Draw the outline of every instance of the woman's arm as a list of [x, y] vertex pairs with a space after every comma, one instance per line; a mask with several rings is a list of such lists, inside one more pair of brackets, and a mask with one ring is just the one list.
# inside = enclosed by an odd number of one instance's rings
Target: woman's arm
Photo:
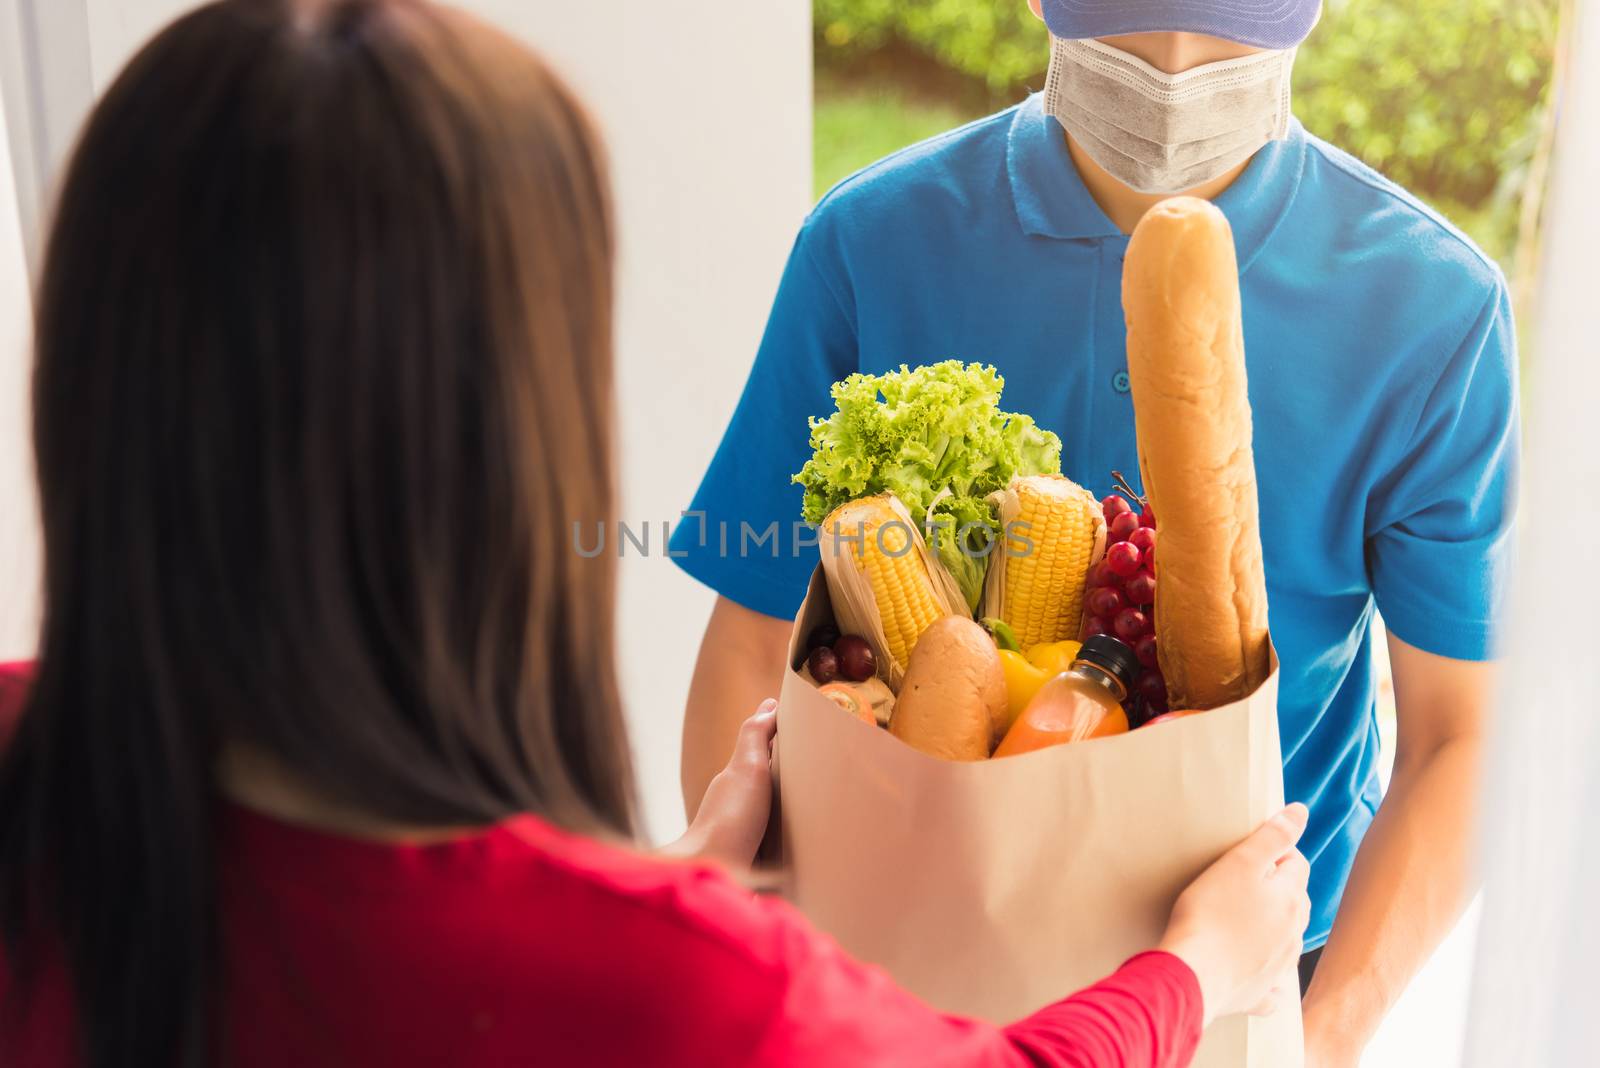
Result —
[[711, 613], [696, 662], [684, 716], [680, 775], [687, 815], [694, 821], [713, 778], [717, 776], [749, 709], [778, 692], [784, 675], [785, 657], [793, 620], [770, 617], [719, 595]]
[[1014, 1046], [1027, 1050], [1038, 1063], [1078, 1066], [1187, 1065], [1203, 1029], [1218, 1017], [1269, 1009], [1276, 979], [1290, 970], [1298, 956], [1309, 915], [1308, 864], [1294, 847], [1305, 827], [1306, 808], [1295, 804], [1279, 814], [1208, 869], [1179, 896], [1159, 951], [1135, 957], [1109, 978], [1006, 1029], [1005, 1036]]
[[1157, 1068], [1182, 1068], [1190, 1063], [1205, 1025], [1202, 991], [1195, 973], [1180, 959], [1162, 951], [1137, 955], [1108, 978], [1005, 1029], [1001, 1035], [1013, 1050], [1028, 1055], [1029, 1063], [1094, 1068], [1106, 1066], [1151, 1066]]
[[[1180, 896], [1160, 950], [1136, 956], [1108, 978], [1005, 1027], [938, 1013], [896, 985], [883, 971], [857, 962], [777, 902], [762, 903], [768, 919], [783, 931], [777, 942], [783, 970], [781, 1005], [752, 1061], [765, 1064], [855, 1063], [1052, 1068], [1185, 1068], [1206, 1025], [1215, 1018], [1268, 1008], [1276, 978], [1291, 970], [1310, 911], [1304, 888], [1309, 868], [1293, 846], [1304, 827], [1305, 808], [1288, 808], [1213, 865]], [[772, 950], [771, 930], [746, 933], [755, 954]]]
[[[1133, 958], [1110, 977], [1004, 1028], [940, 1014], [895, 985], [882, 971], [857, 962], [778, 902], [759, 902], [756, 917], [707, 901], [708, 911], [757, 957], [774, 954], [783, 975], [782, 1005], [755, 1060], [762, 1064], [847, 1063], [1059, 1066], [1063, 1068], [1181, 1068], [1189, 1063], [1204, 1027], [1218, 1017], [1266, 1009], [1277, 978], [1297, 960], [1309, 914], [1307, 861], [1294, 849], [1307, 821], [1305, 806], [1293, 804], [1213, 864], [1180, 895], [1159, 949]], [[689, 834], [668, 851], [715, 857], [737, 867], [749, 864], [765, 828], [771, 800], [770, 753], [775, 727], [774, 702], [767, 702], [741, 726], [734, 756], [714, 779]], [[762, 922], [740, 931], [741, 920], [759, 918]]]
[[781, 1009], [748, 1062], [778, 1066], [821, 1064], [900, 1064], [944, 1068], [1182, 1068], [1189, 1064], [1204, 1028], [1200, 986], [1186, 964], [1168, 954], [1156, 952], [1136, 956], [1109, 977], [1007, 1027], [937, 1012], [894, 984], [887, 974], [849, 959], [829, 941], [813, 934], [820, 947], [792, 976]]
[[694, 816], [683, 837], [659, 850], [661, 855], [716, 860], [738, 871], [750, 866], [765, 834], [771, 810], [773, 787], [771, 768], [772, 744], [777, 730], [776, 699], [764, 700], [755, 713], [738, 726], [732, 757], [709, 779]]

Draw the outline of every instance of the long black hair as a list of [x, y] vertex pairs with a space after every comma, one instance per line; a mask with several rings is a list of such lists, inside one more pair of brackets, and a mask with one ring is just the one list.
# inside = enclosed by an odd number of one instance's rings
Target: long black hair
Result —
[[631, 834], [633, 792], [613, 666], [614, 563], [569, 551], [565, 531], [613, 514], [612, 241], [602, 160], [580, 106], [533, 55], [483, 24], [419, 0], [222, 0], [174, 22], [132, 61], [92, 113], [59, 191], [37, 303], [33, 427], [45, 550], [45, 610], [36, 679], [17, 734], [0, 763], [0, 937], [24, 991], [53, 951], [72, 974], [84, 1062], [101, 1066], [211, 1063], [221, 1055], [223, 963], [215, 893], [215, 765], [223, 741], [253, 745], [330, 797], [379, 819], [423, 825], [483, 822], [526, 810], [588, 833]]

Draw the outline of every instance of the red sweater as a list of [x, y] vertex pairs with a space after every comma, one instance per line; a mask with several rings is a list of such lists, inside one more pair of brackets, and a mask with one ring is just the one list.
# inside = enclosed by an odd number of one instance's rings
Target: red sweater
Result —
[[[1180, 960], [1159, 952], [1136, 957], [1110, 978], [1005, 1028], [938, 1013], [896, 986], [883, 972], [851, 959], [783, 902], [756, 896], [711, 866], [663, 861], [566, 833], [528, 815], [482, 832], [436, 845], [392, 845], [355, 840], [281, 822], [234, 805], [223, 805], [220, 896], [226, 956], [228, 1063], [238, 1066], [385, 1066], [640, 1065], [698, 1067], [755, 1065], [1037, 1065], [1106, 1068], [1179, 1068], [1189, 1063], [1200, 1035], [1201, 999], [1195, 977]], [[50, 969], [21, 1035], [0, 1035], [0, 1063], [49, 1068], [74, 1064], [71, 997], [64, 972]], [[0, 667], [0, 742], [22, 687], [6, 684]], [[10, 994], [4, 951], [0, 946], [0, 1003]]]

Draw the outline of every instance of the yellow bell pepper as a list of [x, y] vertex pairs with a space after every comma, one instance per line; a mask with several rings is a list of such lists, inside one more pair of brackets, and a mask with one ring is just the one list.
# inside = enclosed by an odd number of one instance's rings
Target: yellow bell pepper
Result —
[[1015, 651], [1002, 649], [998, 651], [1001, 662], [1007, 690], [1007, 730], [1043, 685], [1053, 674], [1029, 662], [1022, 654]]
[[1052, 676], [1069, 670], [1077, 657], [1083, 643], [1073, 640], [1064, 640], [1056, 642], [1037, 644], [1026, 650], [1025, 657], [1027, 662]]

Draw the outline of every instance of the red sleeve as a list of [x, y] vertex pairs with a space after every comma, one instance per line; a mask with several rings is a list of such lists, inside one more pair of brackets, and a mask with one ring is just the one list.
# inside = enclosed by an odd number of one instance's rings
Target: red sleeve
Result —
[[1183, 1068], [1191, 1062], [1200, 1038], [1203, 1020], [1202, 995], [1194, 972], [1181, 959], [1161, 951], [1137, 955], [1110, 977], [1005, 1029], [1005, 1034], [1016, 1047], [1029, 1052], [1037, 1064], [1084, 1066], [1148, 1065], [1157, 1068]]
[[14, 730], [19, 719], [31, 679], [33, 666], [31, 662], [0, 663], [0, 749], [4, 748]]

